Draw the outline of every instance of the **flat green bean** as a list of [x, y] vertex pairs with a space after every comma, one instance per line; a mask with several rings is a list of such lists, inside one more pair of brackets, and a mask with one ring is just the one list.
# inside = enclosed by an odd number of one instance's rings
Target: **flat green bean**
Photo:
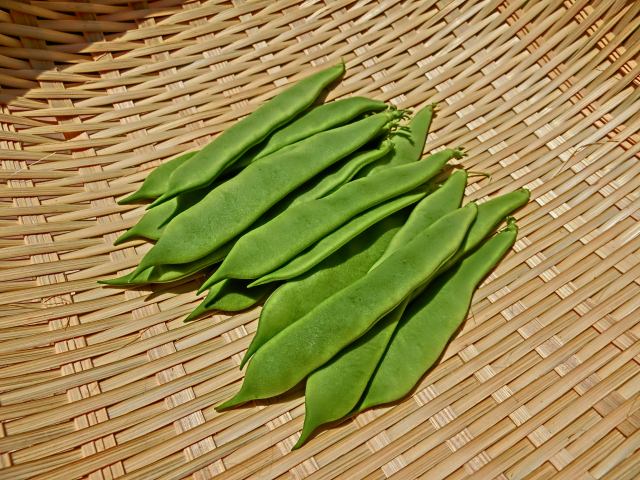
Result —
[[476, 204], [470, 204], [443, 217], [405, 246], [398, 250], [365, 276], [333, 295], [274, 337], [256, 352], [248, 366], [241, 389], [233, 398], [216, 408], [220, 410], [256, 399], [266, 398], [280, 394], [290, 389], [348, 345], [364, 334], [377, 321], [407, 298], [418, 287], [429, 283], [434, 273], [457, 251], [476, 214]]
[[216, 139], [179, 167], [170, 175], [168, 188], [153, 204], [158, 204], [184, 192], [204, 187], [210, 184], [230, 165], [241, 157], [247, 150], [263, 141], [272, 132], [289, 122], [312, 105], [326, 88], [342, 76], [345, 70], [344, 64], [340, 63], [308, 77], [298, 82], [259, 107], [252, 113], [236, 123], [219, 135]]
[[146, 211], [139, 221], [132, 227], [121, 235], [114, 242], [115, 246], [136, 238], [142, 238], [155, 241], [159, 239], [167, 224], [174, 216], [188, 209], [203, 198], [207, 192], [203, 190], [197, 190], [182, 194]]
[[[260, 316], [257, 331], [241, 363], [241, 368], [251, 356], [272, 337], [312, 309], [323, 300], [365, 275], [381, 256], [392, 251], [388, 246], [398, 234], [403, 243], [394, 242], [397, 246], [404, 245], [442, 216], [458, 208], [462, 199], [466, 182], [466, 174], [462, 171], [452, 175], [441, 187], [418, 204], [408, 219], [403, 211], [368, 229], [342, 248], [299, 278], [291, 280], [279, 287], [266, 301]], [[387, 221], [396, 226], [393, 235], [383, 234], [387, 228]], [[353, 247], [359, 251], [357, 255], [352, 253]], [[396, 228], [399, 221], [404, 225], [400, 228]]]
[[406, 128], [397, 130], [390, 140], [393, 144], [394, 148], [393, 154], [382, 158], [378, 161], [369, 165], [359, 173], [359, 176], [366, 176], [371, 173], [375, 173], [385, 168], [417, 161], [421, 158], [431, 124], [435, 109], [435, 104], [425, 106], [414, 115]]
[[152, 283], [167, 283], [183, 279], [192, 276], [221, 261], [226, 256], [231, 246], [228, 244], [202, 258], [192, 262], [181, 264], [168, 264], [141, 269], [140, 267], [125, 275], [117, 278], [97, 281], [98, 283], [115, 286], [134, 286]]
[[255, 279], [278, 268], [315, 242], [327, 235], [363, 211], [389, 199], [410, 191], [418, 187], [437, 174], [449, 159], [460, 156], [460, 151], [447, 149], [434, 154], [428, 162], [417, 162], [388, 168], [370, 176], [347, 183], [333, 193], [320, 199], [308, 201], [291, 207], [269, 222], [249, 232], [238, 240], [216, 272], [203, 285], [201, 290], [225, 278]]
[[466, 171], [462, 170], [457, 170], [431, 195], [420, 202], [412, 211], [407, 221], [398, 233], [391, 241], [383, 254], [377, 261], [372, 268], [383, 261], [396, 250], [410, 241], [417, 235], [434, 222], [441, 217], [459, 207], [463, 197], [468, 175]]
[[266, 297], [273, 289], [272, 285], [267, 285], [256, 288], [247, 288], [247, 282], [240, 280], [223, 280], [210, 289], [207, 296], [190, 314], [185, 320], [185, 322], [191, 321], [205, 313], [211, 311], [219, 311], [232, 312], [245, 310], [254, 306]]
[[301, 275], [312, 268], [359, 234], [384, 218], [404, 208], [417, 202], [425, 196], [425, 192], [417, 192], [403, 195], [376, 206], [355, 217], [316, 243], [281, 267], [263, 276], [248, 286], [252, 287], [276, 281], [285, 280]]
[[[143, 269], [156, 265], [168, 263], [185, 263], [196, 260], [215, 250], [240, 235], [273, 206], [288, 194], [317, 174], [383, 133], [398, 114], [392, 110], [372, 115], [362, 120], [315, 135], [283, 149], [252, 164], [208, 194], [205, 198], [189, 209], [173, 218], [156, 244], [145, 256], [140, 263]], [[303, 163], [299, 158], [306, 158]]]
[[116, 202], [121, 205], [133, 203], [143, 200], [151, 200], [157, 198], [163, 194], [168, 186], [170, 176], [174, 171], [197, 153], [197, 151], [193, 151], [182, 154], [160, 165], [148, 174], [140, 188], [128, 196]]
[[383, 220], [358, 236], [300, 277], [292, 279], [278, 287], [267, 299], [262, 309], [256, 333], [242, 360], [240, 367], [241, 369], [252, 355], [270, 339], [310, 311], [327, 298], [364, 276], [373, 264], [385, 250], [388, 244], [409, 215], [403, 210]]
[[331, 168], [326, 174], [313, 179], [309, 185], [305, 185], [292, 195], [292, 200], [289, 205], [295, 205], [310, 200], [321, 198], [333, 192], [351, 180], [359, 170], [383, 157], [392, 151], [393, 145], [389, 140], [384, 140], [378, 148], [357, 152], [352, 155]]
[[473, 294], [478, 285], [514, 244], [517, 234], [517, 227], [512, 223], [504, 230], [485, 242], [475, 251], [461, 261], [459, 265], [435, 281], [417, 298], [410, 305], [399, 323], [396, 331], [357, 408], [358, 411], [400, 399], [410, 392], [427, 370], [432, 367], [443, 351], [450, 339], [465, 319], [470, 306]]
[[341, 419], [350, 413], [358, 403], [388, 343], [406, 307], [408, 300], [404, 300], [401, 304], [386, 315], [361, 337], [338, 354], [329, 362], [312, 373], [306, 381], [305, 394], [305, 416], [303, 428], [300, 437], [292, 449], [296, 449], [303, 445], [316, 428], [323, 424]]
[[[371, 328], [366, 334], [309, 376], [307, 381], [305, 422], [301, 436], [294, 448], [300, 447], [318, 426], [347, 416], [359, 401], [385, 350], [399, 320], [409, 300], [406, 300]], [[420, 202], [412, 211], [407, 221], [393, 238], [372, 269], [398, 249], [409, 242], [437, 220], [458, 207], [462, 200], [467, 178], [466, 172], [461, 170], [453, 173], [445, 183], [432, 194]], [[334, 388], [342, 392], [327, 402], [327, 395], [333, 395]]]

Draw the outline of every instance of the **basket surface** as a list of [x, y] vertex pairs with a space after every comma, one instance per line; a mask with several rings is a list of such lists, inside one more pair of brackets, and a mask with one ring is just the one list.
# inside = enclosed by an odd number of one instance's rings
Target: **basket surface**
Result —
[[[0, 1], [1, 198], [0, 203], [0, 478], [242, 479], [591, 478], [629, 479], [640, 477], [640, 322], [640, 201], [639, 2], [613, 0], [291, 1], [96, 0], [79, 2]], [[438, 366], [425, 377], [412, 396], [394, 405], [369, 411], [319, 434], [302, 449], [289, 453], [301, 430], [304, 406], [300, 392], [218, 415], [212, 407], [237, 389], [243, 375], [236, 366], [255, 329], [259, 309], [233, 316], [215, 315], [188, 325], [181, 320], [197, 303], [195, 282], [150, 289], [123, 290], [98, 286], [96, 280], [133, 268], [150, 245], [139, 242], [113, 247], [113, 240], [141, 216], [143, 206], [117, 206], [115, 199], [136, 189], [149, 170], [171, 156], [208, 143], [216, 134], [290, 82], [343, 56], [349, 73], [330, 98], [360, 93], [410, 108], [438, 101], [440, 106], [427, 147], [466, 146], [465, 168], [492, 174], [490, 179], [475, 176], [466, 193], [476, 201], [524, 186], [532, 190], [532, 202], [517, 214], [521, 232], [516, 247], [478, 291], [469, 318]]]

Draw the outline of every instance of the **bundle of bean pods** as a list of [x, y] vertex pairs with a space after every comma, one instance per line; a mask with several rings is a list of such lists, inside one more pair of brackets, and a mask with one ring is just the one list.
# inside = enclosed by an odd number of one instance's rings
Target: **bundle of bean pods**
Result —
[[219, 410], [285, 393], [306, 379], [304, 428], [296, 447], [304, 443], [319, 426], [406, 396], [435, 362], [466, 317], [475, 289], [514, 244], [518, 228], [510, 214], [528, 201], [529, 192], [523, 188], [482, 202], [462, 205], [468, 172], [446, 165], [450, 160], [462, 158], [461, 149], [445, 149], [421, 158], [434, 110], [430, 104], [413, 115], [375, 100], [358, 96], [319, 104], [319, 99], [344, 73], [344, 64], [335, 65], [299, 81], [229, 128], [200, 151], [187, 153], [157, 167], [137, 191], [119, 202], [153, 201], [140, 221], [117, 240], [117, 244], [139, 237], [156, 242], [133, 272], [102, 283], [125, 286], [177, 281], [189, 277], [206, 275], [199, 292], [208, 291], [207, 296], [186, 320], [191, 320], [208, 311], [240, 311], [265, 300], [256, 333], [242, 361], [241, 369], [250, 358], [242, 386], [236, 395], [219, 406]]

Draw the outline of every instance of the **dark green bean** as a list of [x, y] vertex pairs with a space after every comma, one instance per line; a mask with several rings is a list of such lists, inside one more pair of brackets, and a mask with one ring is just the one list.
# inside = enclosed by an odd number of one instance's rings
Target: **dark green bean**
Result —
[[388, 168], [370, 176], [347, 183], [333, 193], [320, 199], [305, 202], [291, 207], [271, 221], [241, 237], [233, 247], [217, 271], [203, 285], [200, 291], [225, 278], [255, 279], [274, 270], [293, 258], [303, 250], [330, 233], [363, 211], [389, 199], [410, 191], [418, 187], [437, 174], [449, 159], [460, 156], [460, 151], [447, 149], [434, 154], [429, 161], [412, 163]]
[[[466, 181], [466, 173], [462, 171], [453, 174], [445, 184], [418, 204], [406, 221], [406, 214], [401, 212], [386, 220], [397, 223], [393, 235], [380, 235], [387, 227], [383, 221], [361, 234], [348, 244], [298, 279], [293, 279], [278, 288], [266, 301], [260, 316], [257, 331], [241, 363], [241, 368], [253, 354], [272, 337], [312, 309], [323, 300], [365, 275], [381, 256], [392, 251], [388, 246], [399, 234], [402, 241], [401, 245], [394, 241], [397, 246], [404, 245], [442, 216], [458, 208], [462, 198]], [[363, 251], [357, 255], [352, 253], [352, 247]], [[397, 221], [402, 221], [403, 225], [398, 232]]]
[[129, 286], [142, 285], [152, 283], [167, 283], [183, 279], [191, 276], [221, 261], [226, 255], [230, 249], [230, 245], [226, 245], [210, 254], [196, 261], [183, 264], [168, 264], [146, 268], [146, 269], [137, 268], [128, 274], [117, 278], [97, 281], [98, 283], [115, 286]]
[[428, 105], [417, 112], [413, 117], [407, 127], [398, 130], [391, 136], [390, 140], [393, 144], [394, 149], [393, 154], [383, 158], [376, 162], [371, 164], [361, 171], [357, 176], [366, 176], [372, 173], [375, 173], [385, 168], [417, 161], [421, 158], [431, 124], [436, 104]]
[[263, 276], [249, 285], [251, 287], [281, 280], [286, 280], [301, 275], [309, 270], [361, 233], [384, 218], [404, 208], [417, 202], [425, 196], [425, 192], [417, 192], [403, 195], [378, 205], [355, 217], [316, 243], [281, 267]]
[[223, 280], [210, 289], [207, 296], [185, 320], [185, 322], [191, 321], [205, 313], [211, 311], [217, 311], [232, 312], [245, 310], [254, 306], [266, 297], [273, 289], [272, 285], [267, 285], [255, 288], [247, 288], [247, 281], [239, 280]]
[[280, 286], [267, 299], [262, 310], [257, 330], [248, 349], [243, 358], [240, 367], [242, 368], [249, 358], [270, 339], [310, 311], [327, 298], [364, 276], [373, 264], [385, 250], [388, 244], [409, 215], [404, 211], [391, 215], [361, 234], [302, 276], [291, 280]]
[[[341, 419], [352, 411], [360, 399], [385, 349], [408, 302], [407, 299], [387, 314], [367, 332], [352, 344], [348, 346], [329, 362], [312, 373], [306, 381], [305, 396], [305, 416], [303, 428], [299, 439], [292, 449], [296, 449], [304, 444], [315, 429], [323, 424]], [[354, 372], [354, 366], [359, 367]]]
[[298, 82], [262, 105], [252, 113], [223, 132], [213, 141], [172, 173], [167, 190], [153, 204], [158, 204], [184, 192], [204, 187], [212, 183], [230, 165], [241, 157], [248, 149], [264, 140], [272, 132], [289, 122], [312, 105], [326, 88], [342, 76], [345, 70], [344, 64], [340, 63], [308, 77]]
[[151, 200], [160, 197], [166, 190], [168, 186], [170, 176], [174, 171], [197, 153], [197, 151], [193, 151], [182, 154], [160, 165], [148, 174], [140, 188], [133, 193], [117, 202], [119, 205], [134, 203], [143, 200]]
[[208, 194], [202, 201], [173, 218], [156, 244], [141, 261], [142, 268], [169, 263], [185, 263], [197, 260], [235, 238], [257, 221], [261, 216], [286, 195], [328, 167], [369, 142], [385, 131], [398, 115], [394, 110], [372, 115], [362, 120], [315, 135], [283, 149], [252, 164]]
[[255, 353], [249, 365], [240, 391], [231, 399], [218, 406], [219, 411], [251, 400], [271, 397], [289, 390], [313, 371], [324, 364], [345, 347], [364, 334], [377, 321], [407, 298], [418, 287], [429, 283], [434, 273], [456, 252], [476, 214], [476, 204], [470, 204], [443, 217], [405, 246], [399, 249], [365, 276], [333, 295], [274, 337]]
[[150, 240], [157, 241], [168, 223], [174, 216], [188, 209], [203, 198], [207, 192], [202, 190], [197, 190], [182, 194], [146, 211], [140, 220], [132, 227], [115, 240], [114, 245], [118, 245], [135, 238], [144, 238]]
[[461, 261], [459, 265], [434, 282], [409, 306], [398, 327], [357, 408], [358, 411], [402, 398], [413, 388], [424, 374], [436, 361], [453, 335], [467, 316], [474, 291], [485, 276], [489, 273], [512, 246], [517, 236], [517, 227], [512, 222], [507, 228], [482, 244], [477, 250]]

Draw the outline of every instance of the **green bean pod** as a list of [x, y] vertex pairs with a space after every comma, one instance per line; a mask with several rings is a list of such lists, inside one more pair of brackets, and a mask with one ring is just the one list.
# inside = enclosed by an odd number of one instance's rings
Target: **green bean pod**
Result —
[[521, 188], [519, 189], [499, 196], [478, 205], [478, 214], [467, 235], [458, 253], [444, 266], [442, 271], [449, 269], [454, 265], [465, 255], [475, 248], [503, 222], [506, 217], [529, 202], [530, 194], [529, 189]]
[[262, 309], [256, 332], [240, 364], [241, 369], [252, 355], [270, 339], [310, 311], [327, 298], [364, 276], [372, 265], [383, 252], [390, 241], [405, 221], [408, 215], [405, 211], [401, 211], [386, 218], [358, 236], [299, 278], [295, 278], [279, 286], [267, 299]]
[[392, 110], [372, 115], [362, 120], [315, 135], [283, 149], [252, 164], [208, 194], [205, 198], [189, 209], [173, 218], [156, 244], [145, 256], [140, 263], [143, 268], [168, 263], [185, 263], [197, 260], [235, 238], [257, 221], [264, 213], [289, 193], [328, 167], [369, 142], [384, 132], [398, 114]]
[[274, 337], [255, 354], [247, 369], [244, 381], [240, 390], [233, 398], [216, 408], [222, 410], [251, 400], [271, 397], [289, 390], [313, 371], [324, 364], [345, 347], [361, 336], [383, 316], [405, 300], [420, 285], [428, 284], [435, 272], [450, 258], [455, 254], [476, 214], [476, 204], [470, 204], [442, 218], [363, 277], [330, 297], [304, 316]]
[[167, 224], [174, 216], [188, 209], [203, 198], [207, 192], [202, 190], [187, 192], [148, 210], [144, 214], [136, 224], [117, 238], [114, 242], [115, 246], [135, 238], [142, 238], [154, 241], [159, 239]]
[[435, 154], [426, 162], [417, 162], [388, 168], [376, 174], [347, 183], [333, 193], [320, 199], [308, 201], [291, 207], [267, 223], [251, 231], [238, 240], [216, 272], [203, 285], [200, 291], [225, 278], [256, 279], [274, 270], [293, 258], [303, 250], [330, 233], [363, 211], [384, 201], [415, 189], [437, 174], [450, 158], [459, 158], [461, 154], [458, 150], [445, 149]]
[[299, 192], [295, 192], [291, 200], [290, 205], [295, 205], [310, 200], [321, 198], [333, 192], [348, 182], [363, 168], [367, 165], [372, 163], [392, 152], [393, 144], [388, 140], [384, 140], [378, 148], [355, 153], [327, 171], [326, 175], [319, 176], [311, 180], [311, 185], [306, 185], [301, 188]]
[[303, 445], [316, 428], [323, 424], [342, 419], [352, 411], [360, 400], [365, 389], [408, 303], [407, 299], [385, 316], [361, 337], [342, 351], [327, 363], [312, 373], [306, 381], [305, 394], [305, 415], [303, 428], [300, 436], [292, 451]]
[[280, 129], [275, 131], [267, 140], [253, 159], [256, 160], [266, 156], [286, 146], [297, 142], [303, 139], [326, 130], [347, 124], [354, 119], [366, 113], [384, 111], [389, 107], [382, 101], [357, 96], [332, 101], [313, 108], [292, 122]]
[[[386, 227], [384, 222], [375, 225], [360, 235], [298, 279], [293, 279], [278, 288], [266, 301], [260, 316], [257, 331], [241, 363], [241, 368], [251, 356], [271, 338], [312, 309], [323, 300], [366, 274], [383, 254], [388, 255], [398, 247], [407, 243], [439, 218], [459, 207], [466, 183], [466, 172], [455, 173], [436, 191], [424, 199], [416, 206], [408, 217], [402, 212], [386, 219], [394, 222], [402, 221], [402, 228], [395, 228], [393, 235], [382, 236], [381, 240], [375, 240]], [[393, 241], [399, 234], [402, 240], [401, 244]], [[353, 248], [363, 251], [356, 256], [352, 252]], [[393, 250], [388, 247], [392, 241], [396, 246]]]
[[159, 197], [167, 190], [170, 175], [179, 167], [195, 155], [198, 151], [193, 151], [182, 154], [160, 165], [148, 174], [140, 188], [128, 196], [116, 202], [121, 205], [133, 203], [143, 200], [151, 200]]
[[216, 139], [179, 167], [170, 175], [168, 189], [153, 204], [158, 204], [184, 192], [204, 187], [210, 184], [227, 168], [251, 147], [260, 143], [272, 132], [289, 122], [312, 105], [326, 88], [342, 76], [345, 70], [344, 64], [340, 63], [308, 77], [298, 82], [262, 105], [249, 115], [236, 123], [219, 135]]
[[312, 268], [361, 233], [384, 218], [404, 208], [417, 202], [425, 196], [426, 192], [417, 192], [403, 195], [378, 205], [355, 217], [316, 243], [281, 267], [261, 277], [248, 286], [252, 287], [276, 281], [286, 280], [303, 274]]
[[180, 280], [191, 276], [221, 261], [227, 254], [231, 245], [226, 245], [221, 248], [202, 258], [196, 261], [183, 264], [168, 264], [141, 269], [140, 267], [125, 275], [117, 278], [97, 281], [98, 283], [115, 286], [131, 286], [142, 285], [152, 283], [167, 283]]
[[427, 370], [433, 366], [454, 334], [466, 318], [475, 289], [486, 275], [493, 269], [515, 242], [517, 234], [517, 226], [512, 222], [505, 229], [486, 241], [475, 251], [461, 261], [459, 265], [435, 281], [409, 305], [357, 408], [358, 411], [400, 399], [410, 392]]
[[234, 312], [248, 309], [254, 306], [266, 297], [273, 289], [272, 285], [267, 285], [256, 288], [247, 288], [247, 281], [232, 279], [234, 280], [224, 280], [215, 285], [213, 285], [205, 299], [196, 307], [184, 321], [186, 322], [191, 321], [207, 312], [212, 311]]
[[[384, 352], [408, 301], [406, 300], [371, 328], [368, 332], [333, 359], [309, 376], [307, 383], [305, 401], [306, 405], [305, 420], [301, 436], [294, 448], [300, 447], [318, 426], [347, 416], [354, 408], [360, 399]], [[393, 238], [372, 269], [398, 249], [405, 245], [436, 221], [460, 205], [466, 184], [467, 174], [463, 169], [453, 173], [445, 183], [432, 194], [420, 202], [412, 211], [407, 221]], [[342, 393], [327, 403], [326, 399], [337, 386]]]
[[385, 168], [418, 161], [422, 155], [435, 110], [435, 104], [431, 104], [426, 106], [418, 111], [412, 118], [407, 127], [399, 129], [390, 137], [394, 150], [393, 154], [383, 158], [376, 162], [369, 165], [359, 173], [359, 176], [365, 176], [379, 171]]
[[392, 239], [383, 255], [379, 258], [372, 268], [379, 264], [395, 251], [413, 239], [417, 235], [440, 218], [454, 209], [459, 207], [462, 201], [468, 177], [466, 170], [457, 170], [443, 183], [444, 184], [428, 197], [422, 200], [412, 211], [406, 223], [400, 230], [396, 236]]

